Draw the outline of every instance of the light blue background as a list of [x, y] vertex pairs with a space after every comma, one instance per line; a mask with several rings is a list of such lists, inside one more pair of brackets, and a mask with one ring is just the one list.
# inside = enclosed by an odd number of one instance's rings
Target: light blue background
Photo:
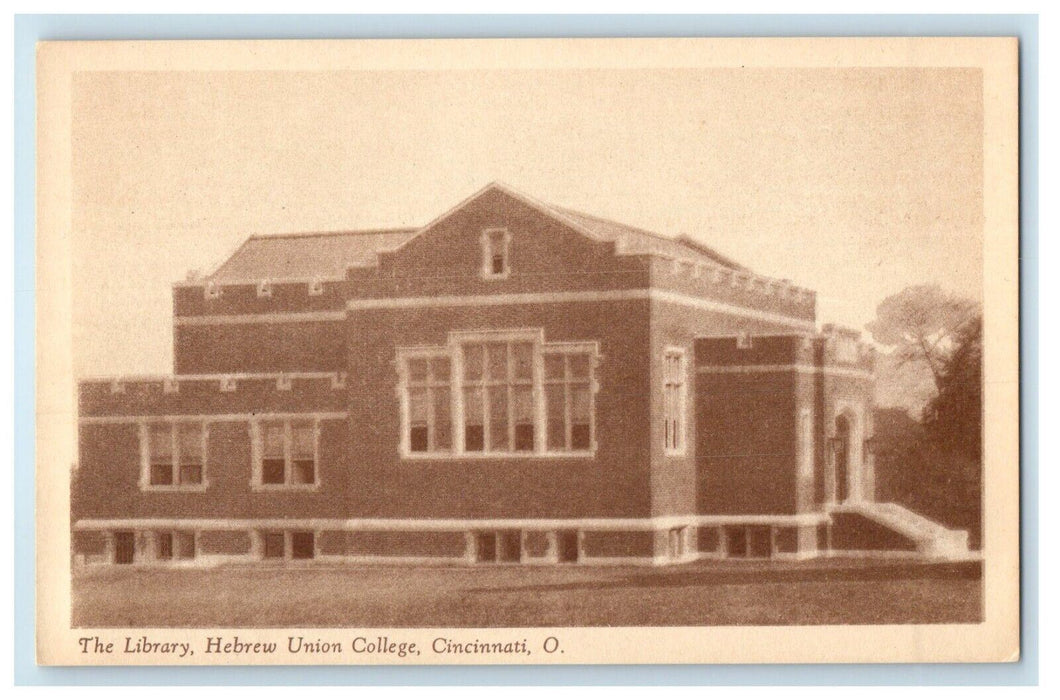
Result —
[[[14, 384], [15, 392], [15, 684], [172, 685], [216, 685], [453, 684], [457, 685], [562, 684], [864, 685], [869, 684], [908, 685], [1037, 684], [1038, 675], [1038, 21], [1036, 15], [765, 15], [637, 16], [469, 15], [465, 16], [101, 15], [20, 15], [15, 18], [15, 178], [14, 262], [15, 322]], [[545, 37], [750, 36], [894, 36], [1018, 36], [1020, 40], [1021, 185], [1022, 475], [1022, 662], [1015, 664], [697, 666], [439, 667], [387, 667], [43, 668], [34, 665], [34, 306], [35, 42], [44, 40], [129, 39], [239, 39]]]

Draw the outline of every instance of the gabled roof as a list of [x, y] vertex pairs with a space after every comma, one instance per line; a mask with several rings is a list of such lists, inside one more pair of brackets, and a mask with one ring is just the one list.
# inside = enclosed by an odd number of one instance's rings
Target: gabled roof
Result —
[[746, 269], [709, 247], [684, 236], [673, 238], [621, 223], [538, 201], [499, 183], [491, 183], [423, 227], [379, 230], [267, 235], [253, 235], [205, 280], [218, 283], [255, 282], [263, 280], [341, 278], [345, 276], [347, 268], [375, 265], [378, 253], [395, 250], [490, 190], [499, 190], [596, 240], [615, 242], [618, 251], [625, 254], [649, 254], [712, 264], [738, 270]]
[[572, 210], [551, 205], [545, 206], [562, 216], [573, 220], [599, 238], [615, 242], [621, 251], [631, 254], [651, 254], [677, 258], [699, 260], [734, 269], [741, 270], [745, 268], [707, 246], [684, 236], [673, 238], [628, 225]]
[[395, 248], [415, 236], [421, 230], [417, 228], [268, 235], [252, 235], [218, 268], [206, 279], [217, 283], [254, 282], [265, 280], [325, 278], [344, 278], [347, 268], [375, 265], [377, 253]]

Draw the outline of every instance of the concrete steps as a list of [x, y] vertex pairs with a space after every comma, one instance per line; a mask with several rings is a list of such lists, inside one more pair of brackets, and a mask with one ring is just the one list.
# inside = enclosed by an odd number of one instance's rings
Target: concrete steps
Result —
[[914, 542], [918, 553], [928, 557], [946, 560], [960, 560], [969, 558], [972, 554], [968, 548], [968, 532], [961, 530], [950, 529], [926, 517], [895, 503], [862, 502], [845, 504], [833, 507], [830, 512], [856, 514], [891, 530]]

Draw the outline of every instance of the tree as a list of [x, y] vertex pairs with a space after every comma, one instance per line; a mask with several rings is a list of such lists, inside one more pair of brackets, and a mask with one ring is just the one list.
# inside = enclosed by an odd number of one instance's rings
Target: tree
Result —
[[924, 424], [931, 438], [942, 447], [960, 452], [977, 462], [981, 453], [982, 407], [982, 317], [977, 315], [962, 326], [955, 335], [955, 349], [941, 367], [939, 381], [939, 393], [929, 403], [924, 415]]
[[[981, 525], [982, 445], [982, 319], [978, 312], [951, 330], [941, 324], [924, 347], [934, 349], [932, 360], [937, 392], [927, 402], [918, 422], [902, 410], [877, 408], [875, 422], [877, 487], [880, 500], [892, 499], [949, 526], [969, 530], [972, 546], [978, 546]], [[913, 348], [919, 347], [908, 332], [902, 339]], [[918, 369], [928, 362], [916, 363]]]
[[866, 326], [875, 341], [893, 349], [893, 356], [898, 366], [914, 363], [924, 363], [930, 371], [936, 392], [940, 389], [943, 368], [955, 346], [955, 334], [969, 319], [978, 314], [978, 304], [944, 291], [938, 285], [919, 285], [909, 287], [887, 298], [877, 306], [877, 319]]

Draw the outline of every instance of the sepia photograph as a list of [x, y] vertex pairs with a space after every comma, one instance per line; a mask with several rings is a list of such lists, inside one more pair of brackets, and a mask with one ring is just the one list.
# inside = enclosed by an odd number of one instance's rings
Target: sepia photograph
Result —
[[[63, 632], [37, 653], [71, 663], [530, 663], [646, 659], [645, 650], [584, 643], [567, 630], [633, 629], [632, 634], [755, 634], [779, 628], [821, 640], [815, 660], [864, 660], [872, 649], [841, 652], [827, 634], [982, 635], [991, 653], [898, 648], [920, 660], [999, 660], [1018, 651], [1018, 499], [1015, 162], [1015, 40], [877, 40], [873, 41], [548, 40], [285, 42], [42, 44], [39, 51], [41, 167], [66, 176], [52, 191], [52, 250], [63, 250], [62, 349], [53, 374], [37, 373], [57, 400], [46, 496], [39, 508], [51, 595], [40, 595], [38, 614]], [[655, 661], [726, 658], [708, 643]], [[793, 644], [756, 660], [793, 660]], [[866, 60], [880, 46], [895, 60]]]

